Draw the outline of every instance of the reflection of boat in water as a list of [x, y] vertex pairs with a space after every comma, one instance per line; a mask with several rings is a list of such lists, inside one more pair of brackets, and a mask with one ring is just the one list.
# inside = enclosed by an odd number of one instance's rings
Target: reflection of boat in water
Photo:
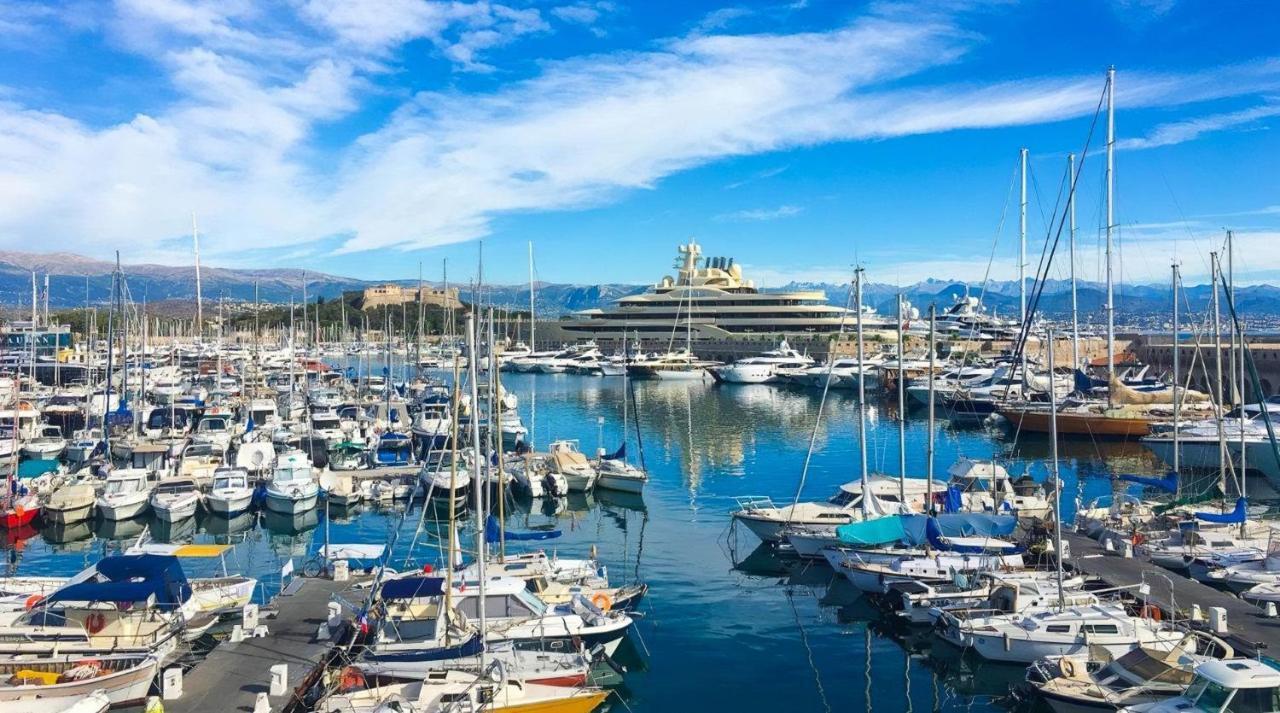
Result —
[[227, 536], [247, 531], [253, 528], [256, 523], [257, 515], [251, 511], [245, 511], [231, 517], [227, 517], [216, 515], [212, 515], [204, 519], [203, 528], [206, 533], [216, 536]]
[[263, 526], [274, 535], [297, 535], [307, 532], [316, 528], [319, 522], [319, 516], [317, 511], [313, 509], [294, 515], [286, 514], [268, 510], [264, 512], [262, 520]]
[[135, 538], [145, 530], [150, 520], [146, 516], [125, 520], [117, 520], [99, 519], [94, 530], [98, 538], [117, 541]]
[[46, 524], [39, 532], [43, 540], [50, 545], [59, 546], [65, 546], [90, 541], [93, 536], [93, 520], [82, 520], [71, 524], [51, 523]]
[[600, 489], [594, 492], [595, 499], [602, 507], [611, 508], [618, 508], [634, 512], [643, 512], [647, 510], [642, 494]]
[[152, 517], [148, 525], [151, 538], [158, 542], [172, 544], [190, 542], [193, 538], [197, 531], [197, 519], [191, 516], [175, 522], [166, 521], [158, 517]]
[[355, 522], [359, 515], [364, 511], [364, 506], [360, 503], [355, 503], [347, 505], [341, 505], [330, 503], [327, 512], [331, 522], [345, 524]]

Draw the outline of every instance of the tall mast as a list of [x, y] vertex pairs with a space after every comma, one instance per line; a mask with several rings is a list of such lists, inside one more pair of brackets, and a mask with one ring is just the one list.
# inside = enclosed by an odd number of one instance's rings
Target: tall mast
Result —
[[530, 318], [529, 335], [530, 341], [529, 345], [531, 352], [536, 352], [536, 332], [534, 279], [533, 264], [533, 248], [531, 240], [528, 244], [529, 293], [529, 306]]
[[[1172, 265], [1172, 293], [1173, 299], [1172, 322], [1173, 348], [1172, 352], [1173, 386], [1173, 418], [1174, 424], [1172, 432], [1173, 446], [1172, 466], [1175, 474], [1180, 472], [1180, 406], [1181, 398], [1179, 393], [1180, 381], [1180, 347], [1179, 334], [1180, 330], [1179, 309], [1179, 288], [1180, 278], [1178, 265], [1176, 261]], [[1181, 480], [1179, 476], [1177, 496], [1181, 495]]]
[[195, 266], [196, 306], [196, 322], [197, 342], [202, 334], [203, 315], [202, 312], [202, 290], [199, 247], [198, 232], [195, 213], [193, 211], [192, 216], [192, 230]]
[[[1245, 401], [1245, 338], [1243, 320], [1237, 325], [1237, 321], [1233, 318], [1231, 322], [1233, 330], [1238, 338], [1239, 342], [1236, 351], [1238, 363], [1233, 360], [1233, 372], [1238, 369], [1238, 400], [1236, 405], [1241, 409], [1240, 421], [1240, 464], [1239, 471], [1243, 497], [1248, 463], [1243, 408]], [[1229, 269], [1229, 295], [1231, 305], [1234, 309], [1237, 304], [1236, 300], [1233, 265], [1234, 231], [1227, 230], [1228, 265]]]
[[1222, 407], [1223, 387], [1221, 326], [1220, 321], [1218, 292], [1220, 279], [1220, 268], [1218, 252], [1210, 252], [1211, 261], [1212, 293], [1211, 301], [1214, 335], [1215, 374], [1213, 401], [1215, 412], [1219, 445], [1219, 461], [1221, 488], [1224, 498], [1224, 512], [1225, 510], [1227, 493], [1226, 482], [1227, 459]]
[[1115, 378], [1114, 308], [1113, 259], [1112, 261], [1114, 218], [1114, 161], [1115, 139], [1114, 101], [1115, 66], [1108, 68], [1106, 89], [1107, 111], [1106, 176], [1106, 218], [1105, 241], [1106, 279], [1107, 345], [1108, 405], [1112, 403], [1112, 392], [1110, 385]]
[[307, 345], [309, 332], [308, 309], [307, 277], [305, 269], [302, 272], [302, 308], [303, 312], [302, 319], [302, 332], [304, 336], [303, 342], [304, 352]]
[[[467, 316], [467, 334], [469, 343], [468, 376], [470, 382], [471, 410], [470, 418], [473, 464], [473, 503], [476, 513], [476, 564], [479, 587], [477, 603], [478, 626], [482, 643], [486, 638], [485, 573], [487, 556], [485, 542], [485, 517], [482, 493], [485, 484], [483, 478], [483, 466], [486, 460], [482, 457], [479, 430], [478, 360], [476, 356], [479, 348], [475, 320], [475, 306]], [[486, 663], [486, 647], [482, 646], [480, 653], [480, 670], [484, 670]]]
[[1059, 470], [1059, 458], [1057, 432], [1057, 406], [1056, 391], [1053, 387], [1054, 369], [1054, 332], [1050, 328], [1047, 335], [1047, 356], [1049, 376], [1050, 422], [1050, 441], [1051, 445], [1050, 474], [1054, 483], [1054, 508], [1055, 552], [1057, 556], [1056, 579], [1058, 595], [1058, 607], [1060, 612], [1065, 606], [1065, 599], [1063, 591], [1063, 577], [1061, 519], [1061, 484]]
[[1076, 256], [1076, 233], [1077, 229], [1076, 212], [1076, 185], [1075, 154], [1068, 154], [1068, 178], [1070, 186], [1068, 200], [1069, 222], [1069, 249], [1072, 327], [1071, 347], [1072, 369], [1077, 370], [1081, 369], [1079, 355], [1078, 304], [1077, 297]]
[[931, 303], [929, 313], [929, 366], [928, 401], [927, 458], [926, 512], [931, 514], [933, 510], [933, 499], [935, 431], [936, 328], [936, 306]]
[[1027, 263], [1026, 255], [1027, 245], [1027, 210], [1028, 206], [1027, 185], [1027, 175], [1028, 149], [1022, 148], [1020, 152], [1020, 228], [1019, 232], [1020, 242], [1018, 268], [1018, 272], [1020, 307], [1020, 324], [1025, 325], [1027, 318], [1027, 308], [1025, 274], [1025, 270]]
[[864, 371], [863, 365], [864, 353], [862, 311], [862, 281], [863, 269], [859, 266], [855, 271], [854, 287], [855, 291], [856, 326], [856, 343], [858, 367], [858, 431], [861, 486], [862, 490], [861, 509], [865, 520], [872, 513], [871, 504], [872, 493], [868, 481], [868, 462], [866, 445]]
[[897, 379], [899, 468], [900, 481], [899, 486], [899, 502], [903, 504], [907, 503], [905, 490], [906, 468], [905, 405], [905, 382], [906, 378], [903, 327], [904, 311], [903, 296], [899, 292], [897, 300], [897, 331], [898, 370]]

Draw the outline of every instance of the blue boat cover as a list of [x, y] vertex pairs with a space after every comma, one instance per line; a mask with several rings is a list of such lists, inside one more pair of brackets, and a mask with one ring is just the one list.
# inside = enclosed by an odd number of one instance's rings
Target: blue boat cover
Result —
[[442, 596], [444, 592], [444, 579], [437, 577], [414, 577], [408, 578], [389, 580], [381, 586], [382, 599], [410, 599], [419, 597]]
[[860, 522], [854, 522], [843, 525], [836, 528], [837, 537], [844, 543], [856, 546], [878, 546], [903, 541], [907, 534], [904, 528], [903, 517], [896, 515], [892, 515]]
[[1017, 524], [1017, 517], [1010, 515], [997, 515], [985, 513], [940, 514], [934, 518], [924, 515], [894, 515], [840, 526], [836, 528], [837, 535], [843, 543], [856, 546], [876, 546], [898, 542], [911, 546], [922, 546], [930, 543], [928, 532], [928, 523], [933, 522], [943, 537], [1006, 537], [1012, 534]]
[[59, 465], [59, 461], [55, 459], [32, 459], [19, 462], [17, 473], [19, 478], [23, 479], [36, 477], [48, 473], [57, 471]]
[[1178, 477], [1176, 472], [1171, 471], [1160, 477], [1151, 477], [1126, 474], [1122, 474], [1118, 476], [1120, 480], [1139, 484], [1148, 487], [1156, 488], [1168, 492], [1177, 492], [1178, 486]]
[[1195, 512], [1195, 518], [1209, 523], [1231, 524], [1244, 523], [1247, 517], [1247, 503], [1246, 498], [1242, 497], [1237, 500], [1234, 511], [1223, 513]]
[[626, 445], [624, 442], [615, 452], [604, 457], [605, 460], [623, 460], [626, 456]]
[[489, 515], [486, 521], [485, 532], [485, 540], [491, 542], [497, 542], [501, 539], [513, 541], [533, 541], [553, 539], [561, 536], [562, 532], [558, 530], [543, 530], [537, 531], [515, 532], [508, 530], [503, 532], [495, 515]]
[[956, 545], [946, 540], [941, 528], [936, 519], [930, 518], [926, 521], [926, 535], [930, 546], [937, 550], [961, 553], [977, 553], [1016, 554], [1025, 550], [1017, 545], [994, 547], [978, 545], [971, 546], [967, 545]]
[[948, 513], [960, 513], [963, 509], [963, 494], [960, 488], [954, 485], [950, 485], [942, 495], [943, 499], [943, 512]]
[[66, 586], [56, 591], [43, 601], [47, 604], [60, 601], [87, 602], [140, 602], [154, 596], [157, 608], [165, 611], [175, 609], [190, 597], [191, 589], [178, 558], [170, 555], [143, 554], [106, 557], [96, 565], [96, 576], [90, 580]]

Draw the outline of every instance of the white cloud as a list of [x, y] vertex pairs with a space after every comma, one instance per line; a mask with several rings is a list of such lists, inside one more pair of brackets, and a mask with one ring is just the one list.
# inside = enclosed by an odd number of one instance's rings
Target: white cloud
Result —
[[603, 14], [614, 12], [617, 8], [614, 3], [602, 0], [597, 2], [580, 2], [574, 4], [554, 7], [550, 10], [551, 14], [562, 21], [584, 25], [593, 25], [599, 21]]
[[782, 205], [775, 208], [746, 209], [717, 215], [715, 219], [725, 221], [740, 221], [755, 222], [770, 221], [797, 215], [803, 212], [803, 208], [795, 205]]
[[1193, 140], [1204, 134], [1251, 124], [1259, 120], [1280, 115], [1280, 103], [1269, 103], [1239, 111], [1210, 115], [1187, 120], [1158, 125], [1144, 137], [1117, 141], [1116, 145], [1117, 149], [1146, 149], [1177, 144]]
[[[548, 28], [539, 11], [495, 4], [401, 0], [372, 3], [300, 0], [296, 17], [269, 16], [258, 3], [167, 0], [119, 0], [114, 19], [103, 24], [113, 41], [155, 60], [178, 97], [167, 105], [115, 125], [99, 126], [21, 104], [16, 90], [0, 106], [0, 247], [23, 247], [40, 238], [70, 250], [101, 251], [103, 244], [156, 253], [187, 232], [191, 209], [200, 213], [207, 251], [233, 261], [242, 251], [284, 248], [339, 235], [343, 252], [430, 246], [485, 236], [494, 217], [510, 213], [569, 209], [611, 201], [624, 191], [651, 186], [676, 172], [720, 159], [831, 142], [1059, 120], [1091, 114], [1101, 89], [1101, 77], [1034, 78], [990, 84], [900, 86], [894, 82], [961, 59], [981, 39], [941, 17], [896, 19], [871, 14], [831, 31], [756, 35], [697, 34], [660, 43], [648, 51], [618, 52], [545, 63], [537, 75], [477, 94], [448, 91], [421, 93], [397, 108], [384, 126], [335, 147], [316, 144], [319, 129], [390, 95], [382, 83], [404, 43], [421, 38], [466, 69], [484, 69], [486, 49]], [[1117, 92], [1123, 107], [1164, 106], [1265, 92], [1280, 87], [1280, 61], [1270, 60], [1186, 74], [1123, 73]]]

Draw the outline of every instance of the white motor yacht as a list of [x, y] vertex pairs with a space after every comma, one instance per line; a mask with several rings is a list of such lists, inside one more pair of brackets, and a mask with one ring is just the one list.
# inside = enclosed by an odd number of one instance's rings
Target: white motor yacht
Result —
[[214, 472], [212, 485], [205, 499], [206, 508], [213, 514], [225, 517], [231, 517], [246, 511], [251, 507], [254, 493], [254, 489], [249, 480], [249, 473], [241, 468], [233, 468], [223, 467]]
[[814, 365], [814, 359], [790, 347], [785, 339], [776, 348], [754, 356], [738, 360], [728, 365], [712, 367], [708, 369], [717, 382], [750, 384], [763, 383], [771, 383], [783, 380], [779, 375], [779, 370], [804, 370]]
[[279, 455], [269, 483], [266, 489], [266, 509], [285, 514], [296, 515], [314, 510], [319, 496], [319, 485], [313, 476], [313, 467], [307, 455], [300, 451], [292, 451]]
[[101, 495], [97, 499], [98, 510], [106, 520], [130, 520], [147, 512], [151, 506], [149, 501], [151, 486], [150, 473], [144, 469], [117, 469], [108, 476]]
[[201, 494], [195, 480], [190, 478], [170, 478], [159, 481], [151, 491], [150, 504], [159, 520], [172, 523], [182, 521], [195, 516], [201, 500]]
[[44, 425], [39, 428], [35, 436], [22, 444], [21, 449], [23, 456], [33, 459], [56, 459], [64, 452], [67, 446], [67, 442], [60, 427], [55, 425]]
[[1185, 633], [1167, 623], [1128, 614], [1121, 604], [1100, 604], [1095, 606], [1056, 608], [1027, 616], [1003, 614], [962, 618], [950, 612], [943, 615], [936, 630], [940, 638], [955, 645], [968, 649], [989, 660], [1028, 664], [1045, 657], [1076, 655], [1103, 649], [1115, 659], [1140, 646], [1151, 650], [1168, 651], [1182, 641]]

